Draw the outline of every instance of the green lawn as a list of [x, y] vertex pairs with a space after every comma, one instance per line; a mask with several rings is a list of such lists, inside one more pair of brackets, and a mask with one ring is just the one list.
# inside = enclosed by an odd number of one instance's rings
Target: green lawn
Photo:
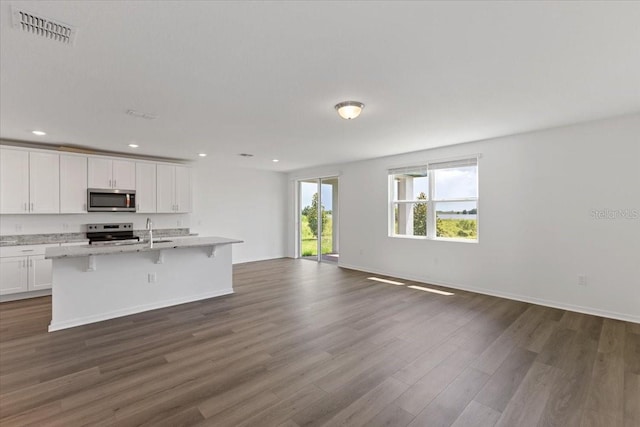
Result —
[[[301, 217], [301, 232], [302, 236], [301, 247], [301, 256], [317, 256], [317, 238], [315, 238], [309, 227], [307, 217], [303, 215]], [[332, 238], [331, 234], [332, 226], [332, 217], [329, 215], [324, 228], [327, 232], [328, 235], [323, 236], [322, 241], [322, 253], [326, 254], [328, 253], [332, 253]]]
[[[317, 256], [317, 239], [312, 238], [310, 239], [303, 239], [301, 243], [301, 252], [302, 256]], [[331, 236], [325, 236], [322, 240], [322, 253], [325, 254], [332, 253], [332, 240]]]
[[476, 220], [452, 219], [437, 219], [437, 237], [461, 238], [468, 239], [477, 239], [477, 224]]

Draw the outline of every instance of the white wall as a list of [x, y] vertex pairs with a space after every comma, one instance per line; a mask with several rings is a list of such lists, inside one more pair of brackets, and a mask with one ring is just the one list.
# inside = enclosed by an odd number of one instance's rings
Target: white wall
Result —
[[229, 167], [208, 157], [196, 163], [193, 172], [194, 194], [194, 212], [191, 217], [192, 230], [202, 235], [212, 235], [242, 239], [245, 243], [233, 245], [233, 262], [238, 263], [266, 259], [278, 258], [286, 256], [286, 238], [287, 176], [283, 173]]
[[[289, 175], [289, 193], [294, 194], [296, 178], [340, 173], [340, 265], [372, 272], [529, 301], [538, 303], [640, 322], [640, 115], [632, 115], [578, 125], [505, 137], [367, 161], [294, 172]], [[426, 161], [481, 153], [479, 176], [479, 243], [468, 243], [394, 238], [388, 237], [388, 201], [387, 168], [418, 164]], [[604, 209], [633, 209], [639, 214], [633, 219], [595, 219], [591, 212]], [[295, 209], [292, 201], [289, 206], [289, 255], [293, 257], [295, 244]], [[578, 286], [578, 275], [587, 275], [587, 287]]]

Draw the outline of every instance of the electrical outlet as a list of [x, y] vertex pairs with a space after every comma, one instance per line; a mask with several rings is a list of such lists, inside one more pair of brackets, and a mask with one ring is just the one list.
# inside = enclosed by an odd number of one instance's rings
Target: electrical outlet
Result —
[[156, 278], [157, 280], [156, 273], [149, 273], [148, 276], [148, 282], [151, 283], [156, 283]]
[[22, 225], [20, 224], [15, 224], [15, 231], [17, 232], [21, 232], [22, 230]]
[[578, 285], [581, 286], [587, 286], [587, 276], [585, 275], [578, 275]]

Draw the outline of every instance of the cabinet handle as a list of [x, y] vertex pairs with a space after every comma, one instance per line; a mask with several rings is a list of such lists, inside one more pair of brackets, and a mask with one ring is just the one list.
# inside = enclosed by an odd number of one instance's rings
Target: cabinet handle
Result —
[[25, 201], [24, 206], [24, 211], [28, 211], [28, 205]]
[[34, 202], [31, 202], [31, 210], [33, 213], [34, 209]]
[[113, 188], [112, 181], [113, 180], [109, 179], [109, 187], [112, 188]]
[[112, 182], [114, 182], [113, 187], [116, 188], [117, 188], [117, 180], [113, 179], [115, 180]]
[[29, 261], [29, 266], [32, 267], [33, 267], [33, 261], [31, 258]]
[[25, 260], [23, 260], [23, 268], [26, 268], [27, 266], [27, 261]]
[[29, 249], [27, 250], [21, 250], [21, 252], [34, 252], [34, 249]]

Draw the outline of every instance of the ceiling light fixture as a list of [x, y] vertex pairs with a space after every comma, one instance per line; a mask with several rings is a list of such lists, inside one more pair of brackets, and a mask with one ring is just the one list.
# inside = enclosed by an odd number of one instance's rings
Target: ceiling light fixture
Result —
[[279, 162], [279, 159], [274, 159], [271, 161], [275, 163]]
[[208, 155], [205, 153], [198, 153], [198, 156], [202, 157], [206, 157]]
[[128, 144], [129, 147], [134, 148], [138, 148], [139, 146], [140, 145], [136, 144], [130, 143], [132, 144]]
[[45, 136], [46, 134], [46, 132], [38, 130], [34, 130], [31, 132], [35, 135], [40, 136]]
[[345, 101], [335, 105], [335, 108], [340, 116], [344, 119], [350, 120], [358, 117], [364, 107], [363, 103], [356, 101]]

